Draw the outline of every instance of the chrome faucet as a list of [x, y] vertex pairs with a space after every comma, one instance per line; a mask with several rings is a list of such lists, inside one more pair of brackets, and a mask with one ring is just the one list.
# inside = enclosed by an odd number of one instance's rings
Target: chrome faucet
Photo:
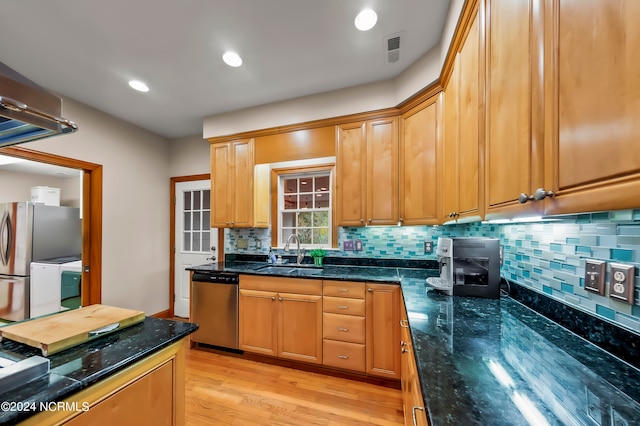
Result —
[[289, 252], [290, 248], [289, 247], [291, 242], [293, 238], [295, 238], [297, 245], [297, 265], [299, 266], [303, 260], [304, 258], [304, 250], [300, 248], [300, 243], [299, 239], [296, 234], [291, 234], [288, 238], [288, 239], [285, 245], [284, 250], [285, 252]]

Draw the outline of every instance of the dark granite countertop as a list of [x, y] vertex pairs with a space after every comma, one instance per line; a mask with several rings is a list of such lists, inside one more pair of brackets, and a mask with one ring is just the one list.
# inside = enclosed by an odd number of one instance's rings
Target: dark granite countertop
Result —
[[617, 358], [509, 297], [486, 299], [442, 295], [426, 286], [422, 280], [408, 279], [401, 282], [423, 395], [432, 426], [447, 425], [570, 425], [640, 425], [640, 370]]
[[268, 271], [264, 269], [273, 266], [264, 262], [238, 261], [236, 262], [216, 263], [192, 266], [185, 269], [200, 272], [229, 272], [242, 274], [288, 277], [328, 280], [361, 281], [400, 283], [403, 278], [407, 277], [422, 276], [427, 272], [423, 269], [408, 267], [408, 265], [388, 266], [383, 267], [370, 265], [353, 265], [327, 264], [320, 268], [315, 268], [309, 264], [301, 266], [306, 270], [318, 271], [311, 274], [302, 274], [289, 272], [297, 267], [295, 262], [277, 266], [277, 271], [273, 272], [273, 267]]
[[[60, 401], [85, 388], [162, 349], [194, 332], [198, 328], [196, 324], [150, 317], [146, 317], [144, 321], [114, 333], [68, 349], [48, 357], [50, 361], [50, 372], [47, 376], [31, 381], [25, 386], [6, 391], [0, 390], [0, 402], [14, 402], [28, 405]], [[0, 342], [0, 356], [17, 361], [35, 355], [41, 355], [40, 350], [5, 339]], [[32, 411], [8, 411], [0, 410], [0, 425], [14, 424], [36, 413]]]
[[[326, 264], [320, 273], [304, 278], [391, 282], [401, 285], [407, 311], [421, 387], [431, 426], [450, 425], [560, 425], [567, 424], [590, 425], [640, 425], [640, 370], [605, 351], [510, 297], [491, 299], [445, 296], [425, 285], [425, 277], [438, 275], [435, 265], [427, 263], [418, 268], [410, 262], [399, 262], [382, 265], [372, 260], [351, 265], [347, 263]], [[267, 264], [263, 261], [249, 261], [245, 260], [191, 267], [197, 271], [223, 271], [258, 275], [267, 274], [258, 270]], [[293, 276], [284, 272], [267, 275]]]

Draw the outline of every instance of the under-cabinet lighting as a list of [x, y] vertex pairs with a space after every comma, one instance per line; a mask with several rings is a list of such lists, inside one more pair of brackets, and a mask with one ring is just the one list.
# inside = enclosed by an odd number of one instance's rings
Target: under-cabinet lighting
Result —
[[541, 216], [533, 216], [531, 217], [524, 217], [509, 219], [495, 219], [486, 221], [482, 221], [483, 224], [497, 224], [518, 223], [529, 223], [533, 222], [554, 221], [559, 219], [553, 218], [544, 218]]

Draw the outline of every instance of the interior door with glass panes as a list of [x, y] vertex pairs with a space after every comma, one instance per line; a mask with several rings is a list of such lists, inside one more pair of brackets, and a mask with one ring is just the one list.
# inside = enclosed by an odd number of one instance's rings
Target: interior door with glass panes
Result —
[[176, 198], [175, 203], [175, 235], [174, 302], [174, 315], [178, 317], [189, 318], [190, 292], [190, 271], [186, 271], [187, 267], [209, 263], [216, 261], [217, 252], [218, 230], [210, 228], [210, 180], [198, 180], [196, 181], [177, 182], [175, 189]]

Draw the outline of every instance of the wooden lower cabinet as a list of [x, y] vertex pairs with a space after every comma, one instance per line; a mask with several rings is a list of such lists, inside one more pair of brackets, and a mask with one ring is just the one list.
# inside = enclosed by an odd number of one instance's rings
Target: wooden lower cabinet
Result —
[[[78, 407], [77, 411], [53, 411], [42, 412], [25, 420], [21, 425], [88, 425], [94, 426], [111, 425], [115, 422], [130, 425], [185, 425], [185, 352], [188, 346], [188, 339], [183, 339], [139, 362], [71, 396], [63, 401], [66, 407]], [[89, 410], [83, 411], [86, 405]]]
[[366, 370], [367, 374], [393, 379], [400, 379], [400, 354], [396, 348], [400, 339], [400, 298], [401, 290], [399, 285], [393, 284], [382, 284], [366, 283], [366, 348], [367, 352], [366, 363]]
[[339, 368], [364, 374], [366, 366], [366, 324], [365, 283], [359, 282], [325, 280], [323, 284], [323, 336], [324, 366]]
[[241, 275], [240, 280], [239, 315], [239, 348], [248, 352], [317, 364], [322, 364], [322, 281], [290, 278]]
[[423, 396], [421, 392], [420, 383], [417, 371], [410, 332], [408, 326], [406, 311], [402, 303], [401, 312], [401, 354], [401, 387], [403, 400], [404, 416], [406, 426], [427, 426], [428, 423]]

